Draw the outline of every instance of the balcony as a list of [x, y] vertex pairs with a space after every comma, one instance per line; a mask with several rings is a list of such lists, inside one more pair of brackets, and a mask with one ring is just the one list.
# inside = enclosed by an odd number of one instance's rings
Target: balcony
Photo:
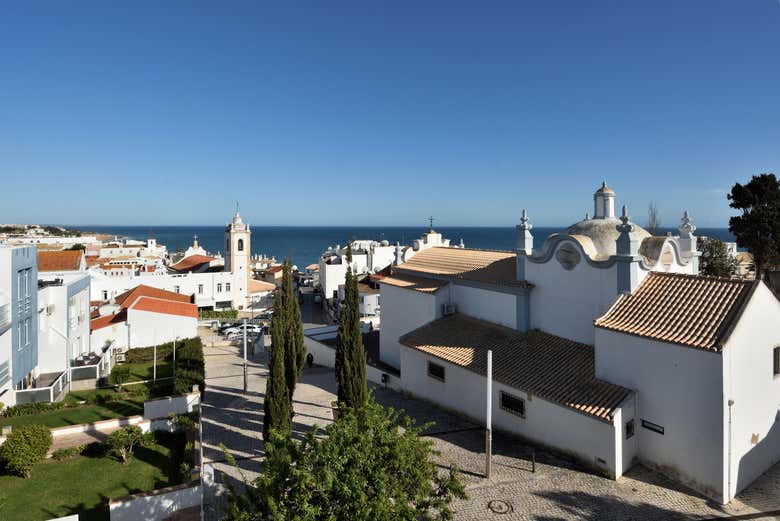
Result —
[[0, 292], [0, 335], [11, 326], [11, 309], [12, 311], [10, 300], [6, 295]]

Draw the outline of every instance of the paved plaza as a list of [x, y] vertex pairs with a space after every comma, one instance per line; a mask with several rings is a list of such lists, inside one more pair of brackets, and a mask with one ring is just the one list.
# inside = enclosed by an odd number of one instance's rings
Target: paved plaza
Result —
[[[593, 474], [571, 462], [533, 448], [512, 437], [495, 433], [493, 475], [490, 481], [484, 478], [484, 430], [479, 426], [427, 403], [383, 388], [374, 388], [379, 403], [403, 409], [420, 423], [435, 422], [424, 434], [433, 440], [440, 455], [435, 459], [443, 470], [454, 464], [461, 470], [469, 498], [454, 504], [455, 520], [524, 520], [547, 521], [580, 520], [696, 520], [720, 518], [761, 520], [780, 519], [780, 464], [774, 467], [730, 504], [723, 507], [640, 466], [636, 466], [620, 480], [614, 481]], [[204, 332], [207, 388], [203, 408], [204, 463], [206, 471], [213, 467], [215, 484], [205, 488], [206, 519], [217, 519], [224, 496], [223, 484], [239, 474], [226, 461], [219, 443], [225, 444], [248, 479], [257, 476], [263, 455], [262, 432], [262, 403], [267, 371], [264, 351], [249, 357], [247, 394], [243, 393], [243, 366], [240, 347], [218, 342], [218, 338]], [[316, 366], [305, 369], [295, 394], [294, 431], [299, 436], [316, 424], [323, 426], [332, 420], [329, 403], [335, 398], [335, 377], [331, 369]]]

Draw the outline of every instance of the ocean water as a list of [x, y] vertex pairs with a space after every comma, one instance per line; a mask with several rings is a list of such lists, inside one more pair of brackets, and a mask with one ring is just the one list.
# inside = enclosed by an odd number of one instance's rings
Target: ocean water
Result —
[[[252, 228], [252, 253], [273, 256], [280, 260], [289, 257], [300, 268], [317, 261], [323, 251], [336, 244], [345, 245], [350, 237], [357, 239], [387, 240], [393, 243], [409, 244], [428, 230], [422, 227], [267, 227], [257, 226]], [[201, 246], [212, 253], [219, 251], [224, 254], [224, 226], [101, 226], [78, 226], [81, 229], [140, 240], [152, 237], [168, 247], [168, 251], [185, 250], [191, 243], [196, 234]], [[437, 231], [457, 245], [462, 238], [466, 247], [484, 249], [514, 250], [516, 234], [515, 227], [435, 227]], [[728, 241], [735, 240], [726, 228], [697, 229], [697, 235], [705, 235]], [[540, 245], [549, 234], [562, 231], [564, 227], [536, 227], [532, 230], [536, 244]], [[661, 228], [662, 234], [668, 232], [677, 233], [675, 229]]]

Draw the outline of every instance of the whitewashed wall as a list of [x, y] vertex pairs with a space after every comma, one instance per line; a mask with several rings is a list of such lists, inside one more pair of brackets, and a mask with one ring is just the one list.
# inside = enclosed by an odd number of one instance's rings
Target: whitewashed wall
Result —
[[[515, 329], [517, 325], [517, 295], [491, 291], [484, 289], [468, 286], [460, 285], [456, 283], [449, 286], [452, 292], [451, 296], [452, 302], [456, 304], [458, 311], [473, 317]], [[442, 292], [450, 291], [447, 288], [442, 288]]]
[[[721, 498], [723, 470], [722, 359], [721, 354], [666, 343], [631, 335], [596, 328], [595, 354], [596, 377], [636, 391], [636, 421], [637, 455], [641, 460], [658, 468], [664, 473], [711, 497]], [[642, 418], [663, 427], [664, 435], [642, 427]]]
[[198, 392], [183, 395], [171, 396], [150, 400], [144, 402], [144, 418], [151, 419], [165, 418], [172, 414], [184, 414], [193, 412], [200, 403], [201, 394]]
[[197, 336], [197, 317], [191, 317], [149, 312], [128, 308], [128, 320], [130, 331], [130, 344], [132, 348], [150, 346], [173, 341], [176, 337], [183, 338], [192, 338]]
[[443, 288], [434, 294], [399, 288], [386, 284], [381, 284], [382, 318], [380, 341], [380, 360], [394, 367], [400, 368], [400, 344], [398, 340], [401, 336], [441, 316], [441, 304], [446, 301], [445, 293], [449, 291], [448, 288]]
[[114, 340], [116, 348], [124, 350], [128, 347], [128, 337], [127, 326], [125, 322], [121, 322], [116, 324], [95, 330], [91, 332], [91, 344], [97, 349], [109, 342]]
[[169, 518], [173, 512], [183, 509], [200, 505], [201, 497], [200, 486], [187, 484], [134, 495], [109, 501], [110, 521], [162, 521]]
[[[565, 452], [587, 464], [613, 476], [619, 473], [615, 431], [616, 427], [611, 424], [504, 385], [494, 381], [493, 390], [493, 427], [522, 436], [531, 441]], [[431, 401], [484, 424], [486, 409], [485, 397], [486, 389], [486, 378], [459, 366], [426, 355], [416, 350], [401, 346], [401, 372], [403, 389], [414, 395]], [[501, 390], [525, 400], [525, 419], [499, 408]], [[427, 376], [427, 363], [428, 359], [445, 367], [445, 382]]]
[[[617, 265], [605, 269], [601, 269], [590, 266], [584, 258], [570, 271], [565, 270], [556, 259], [554, 254], [548, 262], [541, 264], [526, 261], [526, 280], [535, 285], [530, 294], [530, 320], [532, 328], [537, 328], [549, 333], [591, 345], [594, 343], [594, 334], [593, 321], [604, 313], [617, 297]], [[560, 248], [565, 242], [558, 244]]]
[[[726, 460], [724, 487], [728, 490], [729, 480], [731, 485], [727, 500], [743, 489], [780, 459], [780, 377], [773, 374], [773, 348], [780, 345], [780, 304], [768, 288], [762, 283], [757, 288], [725, 347], [723, 372], [726, 385], [724, 390], [723, 417], [724, 456]], [[731, 466], [731, 480], [728, 479], [728, 446], [729, 442], [728, 421], [728, 399], [732, 399]]]

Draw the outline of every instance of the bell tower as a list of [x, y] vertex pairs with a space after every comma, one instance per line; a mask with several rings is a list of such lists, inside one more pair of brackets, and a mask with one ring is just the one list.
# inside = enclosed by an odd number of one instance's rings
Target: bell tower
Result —
[[249, 225], [243, 222], [237, 208], [232, 221], [225, 227], [225, 271], [233, 273], [234, 286], [232, 290], [234, 297], [234, 306], [244, 307], [247, 302], [249, 283], [251, 276], [251, 231]]

